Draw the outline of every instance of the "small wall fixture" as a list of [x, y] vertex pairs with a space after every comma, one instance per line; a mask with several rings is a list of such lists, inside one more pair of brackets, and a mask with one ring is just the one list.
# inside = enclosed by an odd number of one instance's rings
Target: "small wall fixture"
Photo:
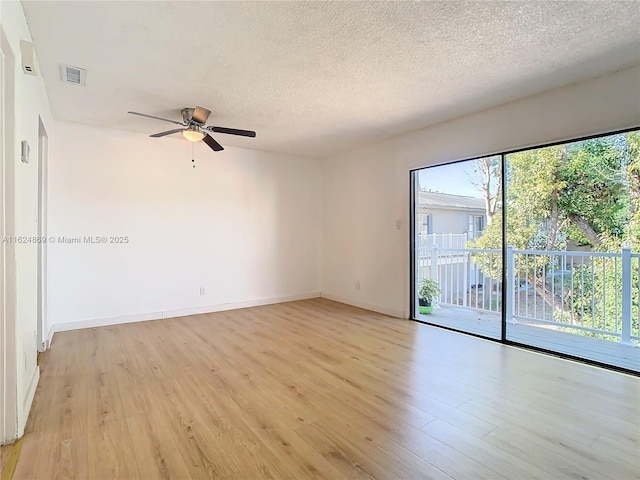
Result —
[[21, 61], [22, 67], [24, 73], [30, 75], [36, 75], [34, 50], [33, 43], [22, 40], [20, 42], [21, 57]]
[[24, 163], [29, 163], [29, 158], [30, 148], [28, 143], [26, 140], [22, 140], [24, 141], [21, 141], [21, 161]]

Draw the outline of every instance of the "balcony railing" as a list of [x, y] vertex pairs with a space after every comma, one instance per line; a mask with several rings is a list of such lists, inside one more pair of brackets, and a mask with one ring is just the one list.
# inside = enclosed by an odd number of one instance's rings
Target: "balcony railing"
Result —
[[465, 243], [469, 240], [474, 240], [465, 233], [461, 234], [445, 233], [439, 234], [421, 234], [417, 236], [417, 245], [418, 249], [429, 249], [435, 245], [438, 249], [462, 249], [465, 247]]
[[[620, 253], [565, 251], [539, 251], [517, 250], [508, 246], [505, 257], [506, 263], [507, 300], [505, 307], [507, 322], [533, 324], [634, 345], [640, 341], [639, 325], [640, 321], [640, 255], [625, 247]], [[431, 244], [422, 243], [418, 249], [417, 278], [437, 278], [441, 291], [438, 300], [440, 304], [498, 313], [502, 311], [502, 250], [497, 250], [442, 247], [436, 242]]]

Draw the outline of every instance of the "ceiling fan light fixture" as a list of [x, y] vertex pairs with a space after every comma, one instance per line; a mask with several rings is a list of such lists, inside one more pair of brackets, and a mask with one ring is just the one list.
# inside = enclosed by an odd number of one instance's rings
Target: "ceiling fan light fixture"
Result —
[[201, 132], [196, 129], [194, 129], [188, 128], [190, 129], [183, 130], [182, 133], [184, 137], [188, 140], [192, 142], [196, 142], [201, 140], [204, 138], [205, 134]]
[[182, 118], [182, 122], [140, 112], [128, 111], [127, 113], [134, 115], [167, 122], [181, 126], [171, 130], [155, 133], [148, 136], [156, 139], [181, 132], [188, 141], [195, 143], [202, 140], [209, 148], [215, 152], [224, 151], [224, 147], [213, 138], [208, 132], [211, 132], [248, 137], [256, 137], [256, 131], [243, 130], [217, 126], [206, 126], [205, 124], [210, 115], [211, 111], [205, 108], [198, 106], [194, 108], [189, 107], [181, 109]]

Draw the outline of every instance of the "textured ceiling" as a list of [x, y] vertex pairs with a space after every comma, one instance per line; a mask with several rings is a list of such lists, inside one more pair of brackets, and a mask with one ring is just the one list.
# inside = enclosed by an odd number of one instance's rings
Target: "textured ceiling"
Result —
[[[202, 105], [212, 110], [211, 124], [257, 130], [256, 140], [217, 134], [221, 144], [316, 157], [324, 157], [385, 138], [640, 63], [640, 2], [568, 2], [535, 1], [523, 2], [164, 2], [27, 2], [23, 3], [40, 62], [54, 117], [63, 120], [151, 133], [171, 128], [170, 124], [126, 115], [128, 109], [179, 119], [182, 106]], [[63, 84], [60, 80], [61, 63], [87, 69], [86, 88]]]

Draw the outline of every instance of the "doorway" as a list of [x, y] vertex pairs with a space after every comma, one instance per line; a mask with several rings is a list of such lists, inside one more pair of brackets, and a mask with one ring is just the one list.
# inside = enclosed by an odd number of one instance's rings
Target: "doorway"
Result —
[[[635, 373], [640, 372], [640, 326], [640, 128], [626, 130], [420, 169], [412, 172], [412, 313], [415, 320], [458, 331]], [[423, 219], [428, 217], [432, 230], [425, 231]]]
[[413, 199], [415, 216], [414, 223], [421, 229], [414, 232], [414, 311], [416, 320], [493, 339], [501, 339], [502, 293], [502, 248], [490, 248], [477, 244], [486, 226], [490, 225], [502, 200], [499, 174], [501, 166], [501, 156], [492, 156], [425, 168], [415, 171], [413, 175]]
[[39, 117], [38, 134], [38, 210], [37, 214], [38, 228], [38, 237], [41, 241], [37, 244], [38, 248], [37, 259], [38, 276], [37, 299], [38, 304], [37, 309], [37, 348], [38, 352], [44, 352], [48, 347], [48, 324], [46, 315], [47, 309], [47, 243], [43, 240], [47, 238], [47, 194], [48, 140], [48, 135], [41, 119]]
[[[17, 420], [17, 386], [15, 304], [16, 295], [15, 290], [15, 244], [2, 242], [0, 246], [0, 444], [12, 443], [16, 439], [18, 431]], [[0, 238], [15, 236], [14, 207], [14, 125], [14, 87], [15, 58], [3, 30], [0, 29]]]

